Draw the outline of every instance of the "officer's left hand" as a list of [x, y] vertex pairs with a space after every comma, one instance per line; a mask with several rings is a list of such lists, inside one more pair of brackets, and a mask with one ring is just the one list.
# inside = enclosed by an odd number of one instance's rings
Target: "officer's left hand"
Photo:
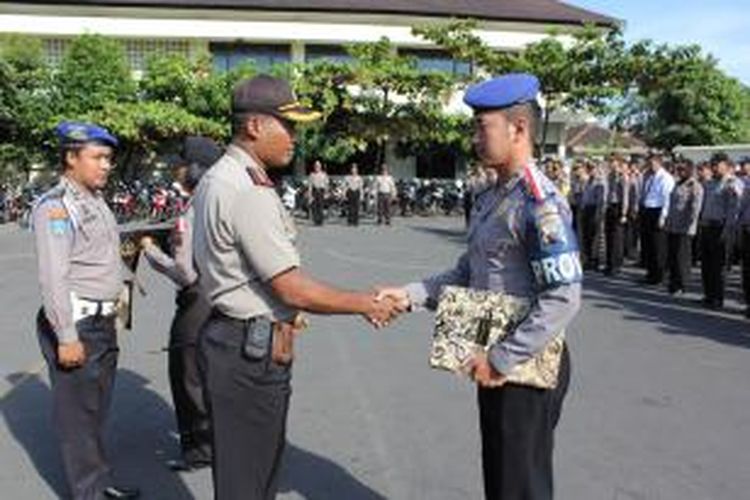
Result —
[[480, 352], [475, 355], [467, 364], [467, 369], [469, 374], [474, 381], [481, 386], [487, 388], [498, 388], [505, 384], [507, 378], [501, 373], [496, 370], [490, 363], [486, 353]]

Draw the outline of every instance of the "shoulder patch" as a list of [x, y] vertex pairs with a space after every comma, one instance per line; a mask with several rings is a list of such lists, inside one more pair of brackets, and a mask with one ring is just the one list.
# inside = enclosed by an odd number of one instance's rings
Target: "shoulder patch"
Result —
[[63, 220], [68, 219], [68, 215], [67, 211], [64, 207], [54, 206], [56, 207], [51, 207], [47, 209], [47, 215], [48, 219], [53, 220]]
[[530, 207], [527, 223], [527, 240], [529, 253], [530, 265], [533, 272], [538, 290], [543, 290], [582, 281], [582, 273], [577, 240], [567, 213], [553, 197], [541, 203], [537, 203]]

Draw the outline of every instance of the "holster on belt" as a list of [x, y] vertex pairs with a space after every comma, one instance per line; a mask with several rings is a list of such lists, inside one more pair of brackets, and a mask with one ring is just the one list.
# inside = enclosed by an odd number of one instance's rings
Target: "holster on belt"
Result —
[[294, 344], [295, 336], [302, 332], [308, 325], [307, 320], [302, 316], [297, 314], [292, 321], [284, 322], [277, 322], [273, 324], [273, 330], [271, 352], [272, 359], [275, 363], [284, 365], [292, 362], [294, 358]]

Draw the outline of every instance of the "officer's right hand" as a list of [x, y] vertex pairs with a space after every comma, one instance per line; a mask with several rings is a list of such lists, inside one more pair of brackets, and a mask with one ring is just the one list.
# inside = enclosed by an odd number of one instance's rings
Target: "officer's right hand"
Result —
[[403, 311], [399, 303], [391, 297], [381, 299], [374, 294], [369, 309], [365, 316], [370, 323], [377, 328], [385, 327]]
[[58, 345], [57, 352], [58, 364], [65, 369], [70, 369], [78, 367], [84, 363], [86, 356], [83, 343], [79, 341], [75, 341], [67, 343], [61, 343]]
[[140, 240], [140, 245], [142, 249], [145, 249], [151, 246], [155, 245], [154, 239], [150, 236], [143, 236]]

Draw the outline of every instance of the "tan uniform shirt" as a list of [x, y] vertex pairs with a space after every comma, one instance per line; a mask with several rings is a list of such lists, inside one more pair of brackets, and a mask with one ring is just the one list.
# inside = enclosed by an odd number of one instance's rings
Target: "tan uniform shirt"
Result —
[[271, 290], [269, 281], [280, 273], [300, 265], [300, 259], [295, 246], [296, 231], [292, 219], [273, 188], [254, 184], [248, 169], [262, 169], [242, 148], [232, 145], [225, 154], [204, 176], [193, 199], [195, 218], [193, 249], [202, 287], [213, 307], [231, 317], [242, 319], [266, 315], [275, 320], [288, 320], [295, 312], [280, 301]]
[[309, 179], [311, 187], [315, 189], [328, 189], [329, 185], [329, 181], [328, 176], [325, 172], [314, 172], [310, 174]]
[[71, 342], [78, 339], [73, 310], [73, 296], [90, 300], [115, 301], [123, 289], [124, 268], [119, 249], [120, 243], [116, 220], [101, 194], [92, 194], [64, 176], [57, 186], [43, 195], [34, 207], [33, 219], [40, 283], [45, 314], [60, 342]]
[[357, 175], [350, 175], [345, 177], [345, 187], [347, 191], [363, 191], [363, 180], [361, 176]]
[[375, 186], [377, 194], [387, 194], [392, 196], [396, 194], [396, 186], [392, 176], [390, 175], [378, 175], [375, 180]]

